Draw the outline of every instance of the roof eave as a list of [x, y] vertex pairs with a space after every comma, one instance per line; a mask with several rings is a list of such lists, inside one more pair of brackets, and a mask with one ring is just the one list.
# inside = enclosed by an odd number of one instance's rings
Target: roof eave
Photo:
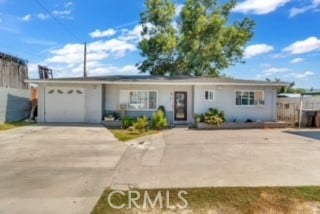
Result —
[[38, 79], [36, 80], [30, 79], [25, 80], [26, 83], [45, 84], [114, 84], [123, 85], [127, 84], [134, 85], [184, 85], [216, 85], [237, 86], [260, 86], [279, 87], [288, 86], [288, 84], [284, 83], [273, 83], [267, 82], [263, 83], [243, 82], [197, 82], [167, 81], [112, 81], [90, 80], [42, 80]]

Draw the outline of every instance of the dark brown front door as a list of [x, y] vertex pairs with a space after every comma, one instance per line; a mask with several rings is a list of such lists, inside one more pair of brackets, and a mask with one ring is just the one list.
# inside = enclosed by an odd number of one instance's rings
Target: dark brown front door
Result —
[[175, 92], [174, 95], [174, 106], [175, 110], [174, 112], [175, 120], [179, 120], [182, 121], [187, 120], [187, 92]]

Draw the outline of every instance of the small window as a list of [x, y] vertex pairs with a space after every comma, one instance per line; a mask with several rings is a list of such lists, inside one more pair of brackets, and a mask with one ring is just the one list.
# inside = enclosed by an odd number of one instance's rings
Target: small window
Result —
[[68, 94], [72, 94], [74, 91], [75, 90], [70, 90], [66, 93]]
[[54, 92], [54, 90], [50, 90], [49, 92], [48, 90], [48, 94], [53, 94]]
[[58, 90], [56, 91], [60, 94], [63, 94], [63, 91], [62, 90]]
[[206, 101], [214, 101], [215, 99], [215, 91], [213, 90], [206, 90], [204, 94], [206, 96], [204, 97]]
[[76, 93], [79, 94], [83, 94], [83, 92], [79, 90], [76, 90]]

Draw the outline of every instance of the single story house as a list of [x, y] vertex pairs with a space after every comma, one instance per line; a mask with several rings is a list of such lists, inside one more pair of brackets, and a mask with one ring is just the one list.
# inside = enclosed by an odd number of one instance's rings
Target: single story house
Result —
[[113, 76], [78, 78], [42, 79], [26, 80], [26, 82], [38, 84], [38, 122], [70, 122], [93, 123], [101, 123], [105, 115], [114, 112], [124, 112], [128, 116], [136, 117], [144, 115], [151, 117], [154, 111], [160, 106], [164, 106], [166, 110], [169, 121], [174, 124], [185, 123], [193, 123], [193, 114], [200, 114], [205, 112], [210, 108], [215, 107], [224, 111], [227, 121], [245, 121], [249, 119], [253, 121], [276, 121], [277, 117], [277, 88], [286, 85], [285, 83], [221, 78], [193, 77], [173, 77], [141, 76]]

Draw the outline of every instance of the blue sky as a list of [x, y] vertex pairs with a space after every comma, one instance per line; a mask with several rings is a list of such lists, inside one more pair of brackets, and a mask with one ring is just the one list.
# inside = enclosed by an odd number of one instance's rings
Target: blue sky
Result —
[[[117, 75], [138, 74], [135, 64], [142, 59], [136, 47], [140, 37], [139, 15], [144, 9], [144, 0], [136, 0], [98, 1], [70, 0], [0, 0], [0, 51], [8, 53], [28, 60], [29, 64], [30, 78], [37, 78], [37, 64], [46, 65], [54, 69], [55, 77], [74, 76], [82, 75], [83, 45], [84, 41], [88, 42], [88, 75]], [[232, 20], [240, 19], [247, 16], [256, 21], [255, 36], [245, 48], [245, 64], [238, 64], [224, 71], [228, 75], [238, 78], [247, 79], [272, 79], [276, 77], [286, 81], [295, 81], [297, 87], [314, 88], [320, 88], [320, 0], [239, 0], [237, 5], [232, 14]], [[178, 13], [184, 1], [176, 1]]]

